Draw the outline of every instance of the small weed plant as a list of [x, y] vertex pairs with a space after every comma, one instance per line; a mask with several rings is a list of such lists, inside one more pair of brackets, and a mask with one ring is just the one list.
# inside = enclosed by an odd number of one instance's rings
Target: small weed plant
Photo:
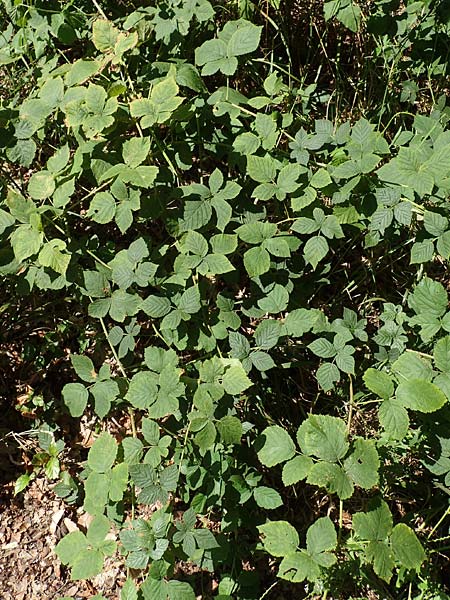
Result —
[[[58, 496], [91, 516], [87, 530], [71, 531], [58, 542], [55, 552], [74, 580], [95, 578], [111, 555], [118, 554], [129, 573], [119, 600], [311, 598], [447, 599], [450, 537], [450, 324], [448, 267], [450, 258], [450, 133], [447, 97], [450, 18], [446, 2], [378, 0], [368, 3], [339, 0], [301, 3], [191, 0], [71, 2], [3, 0], [0, 66], [3, 83], [0, 99], [0, 252], [2, 347], [20, 363], [5, 368], [5, 402], [17, 402], [16, 386], [29, 381], [26, 397], [16, 406], [40, 434], [31, 466], [15, 483], [19, 494], [37, 474], [44, 473]], [[91, 429], [90, 443], [80, 447], [79, 429]]]

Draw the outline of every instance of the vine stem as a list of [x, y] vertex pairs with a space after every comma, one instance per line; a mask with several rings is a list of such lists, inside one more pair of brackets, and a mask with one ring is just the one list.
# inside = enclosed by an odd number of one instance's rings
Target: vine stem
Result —
[[98, 0], [92, 0], [92, 1], [94, 5], [97, 9], [97, 10], [101, 15], [103, 18], [107, 20], [107, 17], [105, 13], [97, 1]]
[[267, 596], [270, 592], [279, 582], [277, 581], [275, 581], [262, 595], [259, 599], [260, 600], [262, 600], [267, 597]]
[[[354, 396], [353, 383], [352, 378], [350, 373], [349, 375], [349, 405], [347, 421], [347, 434], [350, 434], [351, 424], [353, 414], [354, 400]], [[339, 500], [339, 523], [338, 542], [340, 545], [342, 532], [343, 522], [343, 500]]]
[[[179, 465], [178, 472], [178, 479], [180, 476], [181, 470], [185, 452], [187, 444], [187, 439], [190, 431], [191, 425], [191, 421], [189, 421], [188, 425], [185, 432], [183, 440], [183, 447], [181, 452]], [[189, 413], [192, 409], [192, 403], [189, 410]]]
[[347, 433], [350, 434], [351, 422], [353, 414], [354, 397], [353, 384], [351, 375], [349, 373], [349, 409], [347, 423]]
[[[103, 318], [100, 316], [100, 322], [105, 336], [112, 353], [116, 361], [120, 371], [128, 383], [129, 379], [121, 361], [116, 351], [109, 338], [108, 332]], [[128, 414], [129, 414], [132, 431], [133, 438], [137, 438], [137, 433], [135, 420], [135, 416], [133, 408], [128, 407]], [[131, 486], [131, 519], [134, 520], [135, 516], [135, 488], [133, 484]]]
[[[121, 361], [114, 347], [109, 338], [108, 332], [103, 318], [100, 316], [100, 322], [106, 339], [113, 355], [117, 363], [119, 370], [128, 383], [129, 379]], [[133, 437], [137, 438], [137, 433], [135, 419], [134, 411], [130, 406], [127, 413], [129, 413]]]
[[433, 528], [432, 529], [428, 535], [427, 538], [429, 540], [437, 529], [445, 519], [450, 513], [450, 507], [449, 505], [447, 509], [444, 513]]

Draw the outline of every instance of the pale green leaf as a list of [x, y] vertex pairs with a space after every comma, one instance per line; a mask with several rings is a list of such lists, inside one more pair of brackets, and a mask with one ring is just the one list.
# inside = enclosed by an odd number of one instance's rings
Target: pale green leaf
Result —
[[295, 453], [295, 446], [289, 434], [284, 429], [277, 425], [273, 425], [266, 428], [262, 433], [260, 439], [260, 447], [258, 451], [258, 457], [262, 464], [268, 467], [271, 467], [291, 459]]
[[257, 527], [259, 531], [263, 536], [263, 543], [266, 551], [273, 556], [279, 557], [286, 556], [295, 551], [299, 544], [299, 539], [297, 531], [286, 521], [273, 521]]
[[402, 383], [397, 387], [396, 396], [399, 401], [404, 407], [426, 413], [431, 413], [441, 408], [448, 401], [443, 392], [435, 385], [429, 382], [419, 379], [411, 379]]
[[118, 448], [117, 443], [112, 435], [107, 432], [104, 432], [96, 439], [89, 451], [87, 464], [95, 473], [105, 473], [110, 470], [116, 458]]

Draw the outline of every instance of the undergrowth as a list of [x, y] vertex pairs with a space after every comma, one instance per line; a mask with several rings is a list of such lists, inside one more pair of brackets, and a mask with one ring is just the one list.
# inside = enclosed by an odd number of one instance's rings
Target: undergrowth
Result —
[[[34, 439], [29, 465], [14, 483], [17, 495], [42, 472], [51, 481], [53, 492], [91, 516], [88, 529], [69, 532], [54, 549], [74, 580], [89, 579], [101, 572], [105, 559], [118, 551], [129, 574], [119, 600], [301, 598], [449, 599], [448, 575], [450, 466], [450, 313], [448, 306], [450, 243], [450, 140], [448, 96], [449, 4], [444, 2], [263, 1], [162, 0], [157, 2], [3, 1], [0, 43], [1, 94], [0, 171], [1, 376], [4, 414], [19, 413], [2, 427], [4, 444], [20, 437]], [[81, 430], [91, 432], [88, 447], [79, 444]]]

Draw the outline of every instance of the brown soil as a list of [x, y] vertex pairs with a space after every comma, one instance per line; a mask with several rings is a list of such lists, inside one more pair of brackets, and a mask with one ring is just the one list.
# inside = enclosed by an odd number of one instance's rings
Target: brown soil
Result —
[[76, 528], [85, 529], [84, 516], [64, 504], [51, 490], [45, 479], [37, 479], [18, 497], [13, 496], [13, 483], [4, 484], [0, 489], [0, 600], [57, 600], [61, 597], [68, 596], [78, 600], [101, 594], [109, 600], [117, 600], [120, 596], [120, 589], [125, 579], [125, 573], [118, 555], [106, 560], [104, 571], [90, 582], [71, 581], [69, 572], [60, 562], [54, 552], [55, 545], [68, 531]]

